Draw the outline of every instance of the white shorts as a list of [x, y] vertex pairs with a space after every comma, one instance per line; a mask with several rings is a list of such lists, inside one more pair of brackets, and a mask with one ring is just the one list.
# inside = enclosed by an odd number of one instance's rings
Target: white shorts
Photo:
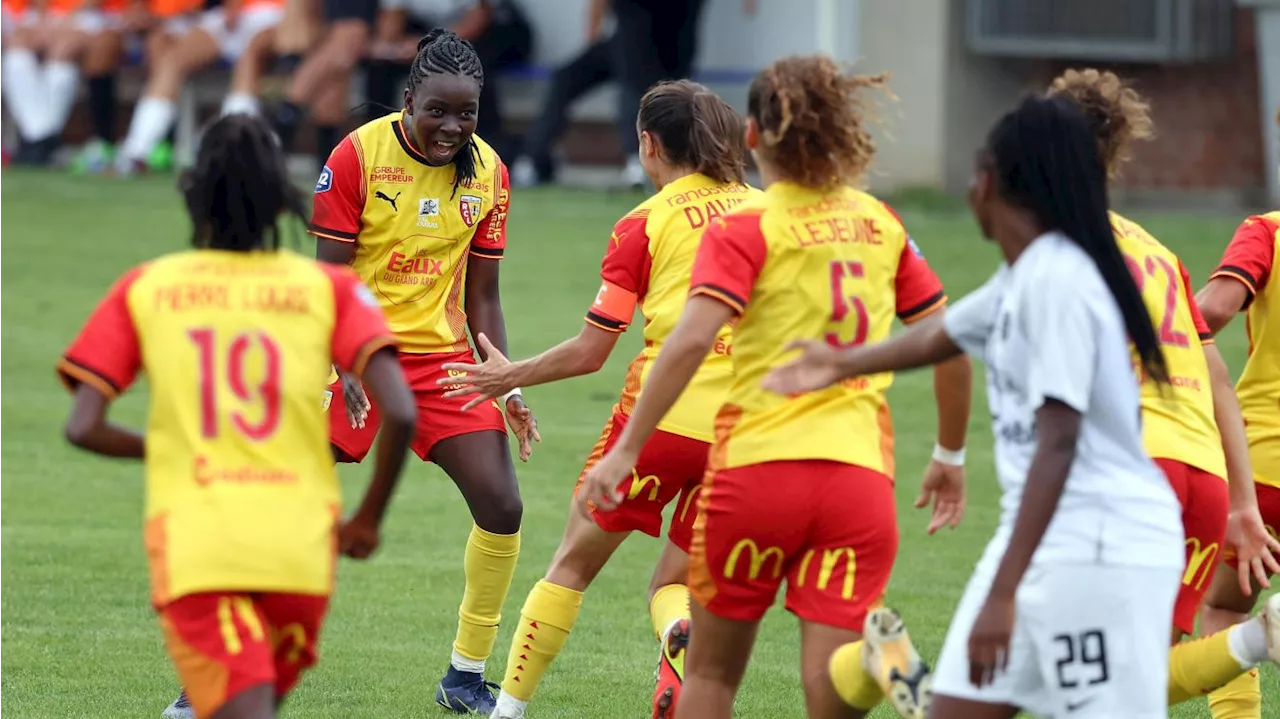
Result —
[[993, 573], [979, 570], [970, 581], [953, 618], [934, 675], [933, 693], [978, 702], [1016, 706], [1038, 717], [1111, 717], [1129, 719], [1166, 719], [1169, 647], [1174, 604], [1183, 571], [1178, 568], [1128, 567], [1092, 564], [1064, 564], [1029, 568], [1017, 593], [1015, 623], [1006, 670], [990, 685], [977, 689], [969, 680], [968, 642], [972, 627], [989, 593]]
[[[84, 10], [65, 15], [52, 15], [51, 18], [58, 22], [66, 22], [76, 29], [89, 34], [95, 34], [110, 30], [118, 29], [123, 26], [123, 15], [117, 12], [104, 12], [97, 10]], [[40, 24], [47, 17], [38, 10], [26, 10], [17, 14], [4, 7], [0, 19], [0, 34], [7, 37], [16, 30]]]
[[234, 63], [242, 56], [255, 36], [278, 25], [284, 17], [285, 11], [283, 5], [259, 4], [247, 8], [241, 11], [234, 29], [227, 29], [223, 9], [216, 8], [202, 13], [171, 18], [166, 23], [166, 32], [173, 35], [184, 35], [197, 28], [208, 34], [216, 43], [222, 58], [228, 62]]

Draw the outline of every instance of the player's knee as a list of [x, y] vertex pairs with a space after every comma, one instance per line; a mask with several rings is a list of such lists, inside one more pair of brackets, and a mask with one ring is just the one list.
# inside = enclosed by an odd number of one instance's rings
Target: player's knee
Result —
[[485, 501], [483, 508], [473, 508], [474, 521], [482, 529], [493, 534], [514, 534], [520, 530], [523, 513], [523, 502], [518, 492], [514, 491], [499, 494]]

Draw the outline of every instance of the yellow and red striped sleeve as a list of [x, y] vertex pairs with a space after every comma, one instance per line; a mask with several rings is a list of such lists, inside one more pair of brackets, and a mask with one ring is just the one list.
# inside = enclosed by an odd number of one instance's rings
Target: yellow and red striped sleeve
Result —
[[69, 390], [75, 390], [81, 383], [93, 386], [109, 398], [115, 398], [132, 384], [141, 368], [141, 350], [134, 321], [128, 306], [128, 292], [144, 269], [144, 265], [132, 269], [119, 278], [90, 316], [85, 325], [58, 362], [57, 373]]
[[1248, 306], [1259, 289], [1266, 286], [1274, 261], [1277, 226], [1264, 217], [1254, 216], [1245, 220], [1236, 230], [1219, 265], [1210, 276], [1210, 280], [1220, 277], [1227, 277], [1240, 282], [1246, 287], [1248, 294], [1244, 307]]
[[307, 231], [318, 238], [343, 242], [356, 242], [361, 228], [361, 221], [367, 196], [367, 186], [362, 156], [354, 133], [344, 138], [334, 149], [325, 165], [315, 186], [312, 217]]
[[740, 315], [744, 312], [768, 253], [768, 247], [761, 223], [761, 213], [745, 210], [718, 219], [706, 230], [701, 241], [692, 274], [690, 296], [702, 295], [711, 297], [724, 303]]
[[648, 210], [640, 209], [627, 214], [615, 224], [601, 266], [601, 286], [591, 307], [586, 314], [586, 322], [603, 330], [620, 333], [626, 330], [630, 323], [638, 303], [642, 301], [647, 291], [652, 261], [646, 229]]

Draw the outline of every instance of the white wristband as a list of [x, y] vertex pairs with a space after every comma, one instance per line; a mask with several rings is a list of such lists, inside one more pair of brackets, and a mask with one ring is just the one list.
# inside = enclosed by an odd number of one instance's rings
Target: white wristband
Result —
[[953, 450], [946, 449], [939, 444], [935, 443], [932, 458], [934, 461], [951, 466], [964, 466], [965, 462], [965, 449]]
[[522, 398], [521, 388], [518, 387], [513, 389], [507, 393], [503, 396], [503, 406], [507, 403], [511, 397], [516, 396], [521, 396]]

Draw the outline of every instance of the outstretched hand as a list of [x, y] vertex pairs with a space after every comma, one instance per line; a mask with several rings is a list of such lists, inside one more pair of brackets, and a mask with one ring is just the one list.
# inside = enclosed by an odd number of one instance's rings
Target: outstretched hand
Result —
[[452, 388], [442, 395], [447, 398], [466, 397], [474, 397], [463, 407], [463, 411], [467, 411], [488, 401], [499, 398], [516, 387], [510, 381], [505, 372], [512, 363], [491, 342], [483, 332], [476, 337], [478, 346], [484, 350], [485, 361], [478, 363], [466, 363], [462, 362], [446, 363], [443, 368], [449, 376], [437, 380], [438, 385]]
[[796, 395], [825, 388], [840, 380], [840, 351], [821, 340], [798, 340], [788, 344], [787, 351], [799, 350], [803, 353], [794, 360], [773, 369], [764, 379], [763, 386], [766, 390], [785, 395]]

